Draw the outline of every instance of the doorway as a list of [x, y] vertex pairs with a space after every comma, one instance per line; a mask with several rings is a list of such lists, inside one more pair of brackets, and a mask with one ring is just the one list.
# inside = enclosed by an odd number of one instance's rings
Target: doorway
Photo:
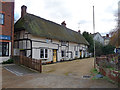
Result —
[[55, 49], [53, 49], [53, 62], [57, 62], [57, 50]]

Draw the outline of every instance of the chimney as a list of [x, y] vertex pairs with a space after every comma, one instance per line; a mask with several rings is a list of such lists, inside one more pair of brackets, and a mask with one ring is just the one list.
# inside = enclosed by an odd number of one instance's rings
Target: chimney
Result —
[[106, 34], [106, 37], [109, 37], [109, 34]]
[[61, 24], [61, 25], [66, 27], [66, 24], [64, 20]]
[[79, 31], [78, 29], [78, 33], [81, 33], [80, 29]]
[[27, 9], [27, 8], [24, 4], [21, 8], [21, 17], [23, 17], [27, 12], [26, 13]]

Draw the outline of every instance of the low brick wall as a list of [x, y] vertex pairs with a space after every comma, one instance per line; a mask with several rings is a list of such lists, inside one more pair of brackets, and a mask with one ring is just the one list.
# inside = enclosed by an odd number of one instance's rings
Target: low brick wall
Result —
[[[119, 59], [117, 54], [112, 54], [110, 55], [98, 57], [96, 59], [96, 69], [97, 69], [99, 73], [100, 71], [102, 75], [106, 76], [112, 80], [116, 82], [120, 83], [120, 72], [117, 70], [120, 70], [115, 68], [118, 67], [119, 69], [119, 66], [117, 66], [119, 63]], [[111, 62], [115, 64], [113, 65], [109, 64], [112, 63]], [[116, 69], [114, 70], [110, 69], [112, 68]]]
[[112, 80], [116, 82], [120, 83], [120, 73], [117, 71], [111, 70], [108, 68], [104, 68], [97, 66], [96, 65], [96, 69], [97, 69], [99, 73], [100, 71], [102, 75], [106, 76]]

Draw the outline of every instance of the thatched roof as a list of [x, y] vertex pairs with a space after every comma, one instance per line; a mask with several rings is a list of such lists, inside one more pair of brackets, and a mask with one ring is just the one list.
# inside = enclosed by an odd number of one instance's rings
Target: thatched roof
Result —
[[113, 35], [110, 39], [110, 44], [111, 44], [117, 47], [117, 48], [120, 47], [120, 31], [119, 28], [116, 32], [115, 31]]
[[89, 45], [89, 44], [83, 36], [79, 33], [63, 26], [48, 20], [42, 18], [31, 14], [25, 13], [27, 14], [23, 16], [25, 17], [20, 18], [15, 24], [15, 32], [17, 32], [17, 31], [25, 29], [25, 30], [33, 35], [41, 37], [44, 37], [54, 39], [65, 41], [73, 42], [83, 44]]

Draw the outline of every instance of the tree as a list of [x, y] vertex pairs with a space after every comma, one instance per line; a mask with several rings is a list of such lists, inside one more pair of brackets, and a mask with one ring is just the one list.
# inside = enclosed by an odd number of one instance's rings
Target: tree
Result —
[[96, 56], [106, 55], [111, 54], [115, 53], [114, 52], [115, 47], [114, 46], [109, 44], [104, 46], [105, 45], [103, 45], [100, 43], [96, 41], [95, 44], [95, 48]]
[[94, 49], [93, 38], [91, 34], [89, 34], [89, 32], [84, 31], [82, 34], [86, 40], [87, 40], [90, 45], [89, 44], [88, 51], [92, 53], [93, 53]]
[[104, 46], [102, 50], [104, 55], [113, 54], [114, 52], [115, 47], [113, 45], [107, 44], [109, 45]]
[[110, 44], [116, 46], [116, 47], [120, 47], [120, 29], [118, 29], [109, 33], [113, 33], [111, 35], [110, 41]]
[[103, 46], [100, 42], [95, 41], [95, 55], [98, 56], [104, 55], [103, 54], [103, 48], [102, 50]]
[[[114, 48], [116, 48], [112, 45], [110, 45], [110, 44], [105, 46], [99, 42], [95, 41], [95, 52], [96, 56], [106, 55], [109, 54], [113, 54], [114, 52]], [[94, 53], [94, 41], [92, 35], [85, 31], [84, 31], [82, 35], [83, 35], [85, 39], [89, 42], [90, 46], [89, 44], [88, 50], [90, 53]]]

